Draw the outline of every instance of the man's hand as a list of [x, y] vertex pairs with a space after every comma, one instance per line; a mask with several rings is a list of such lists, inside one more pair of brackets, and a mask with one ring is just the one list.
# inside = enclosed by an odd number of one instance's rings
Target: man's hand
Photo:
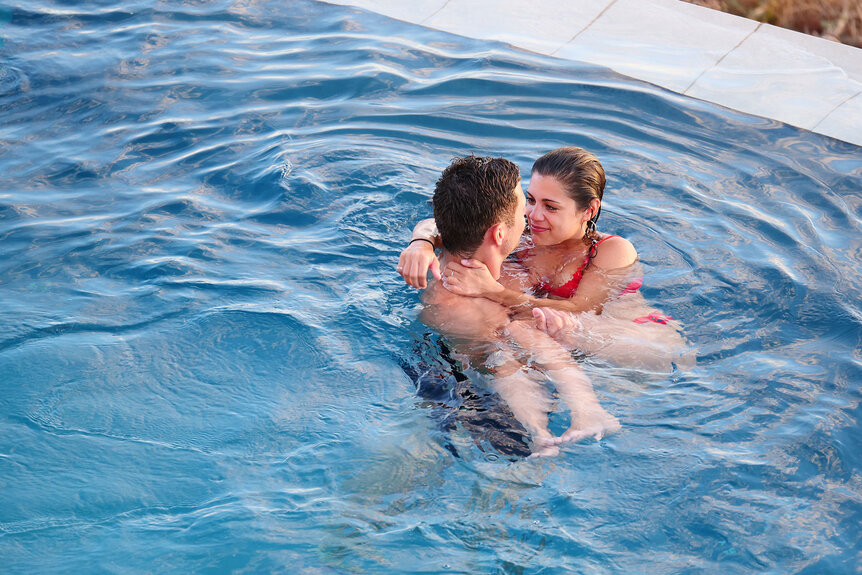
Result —
[[504, 289], [493, 277], [488, 269], [483, 263], [473, 259], [464, 259], [459, 262], [450, 262], [445, 268], [442, 279], [444, 287], [457, 295], [472, 297], [487, 297]]
[[433, 246], [427, 241], [415, 241], [401, 252], [397, 269], [398, 273], [403, 277], [407, 284], [415, 288], [422, 289], [427, 288], [427, 274], [430, 269], [435, 278], [441, 279], [440, 264], [435, 254]]

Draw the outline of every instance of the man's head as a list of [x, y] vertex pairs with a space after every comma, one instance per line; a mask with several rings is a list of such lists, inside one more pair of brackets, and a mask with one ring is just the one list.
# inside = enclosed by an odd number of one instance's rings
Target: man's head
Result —
[[433, 200], [434, 218], [446, 251], [461, 257], [471, 257], [487, 238], [508, 254], [515, 247], [524, 228], [523, 208], [525, 204], [520, 186], [520, 174], [516, 165], [502, 158], [478, 157], [472, 155], [455, 159], [443, 172], [436, 185]]

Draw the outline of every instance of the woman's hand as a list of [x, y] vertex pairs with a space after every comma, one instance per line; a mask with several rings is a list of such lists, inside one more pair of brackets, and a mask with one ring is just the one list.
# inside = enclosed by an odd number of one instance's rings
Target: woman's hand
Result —
[[415, 288], [422, 289], [427, 288], [427, 274], [430, 269], [435, 278], [441, 279], [440, 264], [435, 254], [433, 245], [426, 241], [416, 241], [408, 245], [401, 253], [397, 269], [398, 273], [403, 277], [407, 284]]
[[562, 311], [550, 308], [537, 308], [532, 310], [536, 323], [537, 329], [545, 332], [552, 337], [557, 338], [565, 335], [570, 334], [580, 327], [580, 322], [575, 314], [571, 312]]
[[443, 274], [443, 285], [450, 291], [458, 295], [472, 297], [488, 297], [503, 290], [503, 286], [495, 280], [486, 266], [477, 260], [465, 259], [460, 262], [450, 262], [446, 267]]

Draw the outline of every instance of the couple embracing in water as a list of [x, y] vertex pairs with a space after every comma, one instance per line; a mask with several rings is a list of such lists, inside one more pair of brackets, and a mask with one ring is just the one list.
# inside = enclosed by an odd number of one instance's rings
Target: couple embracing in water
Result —
[[[422, 320], [452, 341], [459, 359], [490, 374], [492, 388], [504, 399], [515, 416], [531, 434], [533, 455], [555, 455], [562, 443], [593, 437], [598, 439], [620, 427], [618, 420], [601, 406], [588, 377], [572, 357], [573, 350], [625, 367], [667, 371], [688, 351], [675, 321], [648, 306], [639, 291], [642, 282], [635, 249], [627, 239], [597, 231], [605, 180], [604, 170], [595, 156], [579, 148], [567, 147], [550, 151], [534, 163], [527, 193], [522, 192], [518, 167], [506, 159], [470, 156], [456, 159], [443, 171], [433, 195], [433, 220], [420, 221], [399, 260], [398, 271], [410, 286], [424, 288]], [[548, 379], [571, 412], [571, 425], [560, 437], [554, 437], [547, 427], [552, 401], [547, 388]], [[428, 287], [427, 277], [429, 270], [435, 278]]]

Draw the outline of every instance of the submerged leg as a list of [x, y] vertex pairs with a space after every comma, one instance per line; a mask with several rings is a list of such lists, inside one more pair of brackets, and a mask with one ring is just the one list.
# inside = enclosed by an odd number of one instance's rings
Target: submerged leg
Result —
[[559, 451], [554, 438], [548, 428], [548, 415], [551, 405], [551, 399], [547, 392], [541, 384], [532, 380], [523, 370], [519, 369], [508, 375], [495, 377], [493, 381], [493, 388], [506, 402], [513, 414], [531, 435], [534, 443], [532, 456], [549, 456], [556, 455]]
[[598, 439], [621, 428], [618, 419], [606, 411], [600, 404], [590, 380], [565, 349], [548, 335], [526, 322], [517, 321], [509, 324], [506, 333], [513, 341], [532, 354], [533, 362], [542, 368], [554, 384], [559, 394], [571, 411], [571, 426], [561, 437], [552, 439], [553, 445], [593, 436]]
[[533, 442], [532, 456], [555, 456], [559, 451], [555, 439], [548, 429], [548, 413], [552, 406], [552, 400], [545, 386], [530, 377], [524, 365], [515, 359], [513, 349], [501, 350], [502, 361], [497, 361], [495, 366], [489, 366], [496, 372], [491, 386], [507, 404], [515, 417], [530, 434]]
[[679, 324], [673, 323], [665, 324], [649, 322], [638, 323], [627, 317], [615, 317], [609, 305], [601, 316], [589, 313], [573, 313], [550, 309], [533, 309], [537, 328], [551, 336], [567, 349], [580, 351], [621, 367], [667, 373], [673, 371], [674, 365], [686, 369], [694, 366], [694, 356], [685, 340], [676, 328]]

